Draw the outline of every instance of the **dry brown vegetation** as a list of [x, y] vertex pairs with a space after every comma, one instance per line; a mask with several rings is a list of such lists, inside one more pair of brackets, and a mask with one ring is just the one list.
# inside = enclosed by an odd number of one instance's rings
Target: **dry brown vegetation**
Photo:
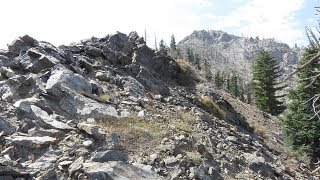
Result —
[[261, 124], [256, 120], [249, 119], [251, 120], [248, 121], [252, 128], [254, 129], [255, 133], [256, 133], [265, 139], [268, 139], [269, 137], [268, 133], [267, 135], [267, 131], [266, 127]]
[[150, 151], [156, 147], [163, 138], [178, 132], [187, 133], [191, 133], [193, 130], [192, 126], [196, 121], [195, 117], [191, 113], [183, 111], [179, 111], [174, 114], [170, 114], [170, 118], [166, 118], [163, 122], [155, 119], [142, 118], [134, 115], [134, 116], [118, 118], [108, 119], [103, 119], [98, 122], [103, 127], [106, 132], [111, 133], [116, 133], [120, 136], [121, 146], [126, 147], [127, 152], [139, 152]]
[[177, 59], [176, 61], [177, 63], [180, 67], [184, 73], [184, 76], [186, 77], [180, 77], [182, 78], [186, 80], [186, 79], [198, 81], [202, 81], [203, 79], [201, 77], [196, 71], [191, 64], [187, 61], [183, 59]]
[[225, 119], [226, 114], [225, 113], [218, 105], [216, 105], [214, 101], [208, 96], [202, 96], [198, 98], [199, 101], [201, 105], [205, 107], [207, 110], [212, 112], [217, 115], [217, 117], [221, 119]]

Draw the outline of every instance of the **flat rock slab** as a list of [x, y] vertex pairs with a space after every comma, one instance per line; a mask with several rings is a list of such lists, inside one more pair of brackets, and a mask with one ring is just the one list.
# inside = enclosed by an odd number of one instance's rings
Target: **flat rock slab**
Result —
[[97, 162], [101, 162], [116, 161], [121, 161], [126, 162], [128, 159], [128, 155], [120, 151], [112, 150], [109, 150], [105, 151], [101, 151], [96, 153], [92, 156], [91, 161]]
[[57, 153], [53, 150], [49, 150], [38, 159], [34, 162], [28, 165], [27, 166], [27, 171], [31, 174], [36, 174], [42, 171], [48, 171], [54, 167], [54, 163], [58, 160], [59, 157]]
[[84, 159], [84, 157], [80, 156], [82, 157], [80, 157], [71, 164], [70, 164], [68, 172], [69, 172], [69, 176], [73, 176], [74, 173], [79, 170], [83, 167]]
[[65, 123], [58, 121], [51, 117], [47, 112], [36, 106], [32, 105], [30, 107], [32, 111], [35, 114], [33, 115], [43, 121], [44, 125], [45, 123], [47, 127], [44, 128], [52, 128], [62, 130], [74, 130], [74, 128], [70, 126]]
[[106, 134], [102, 129], [100, 126], [91, 124], [84, 123], [80, 123], [76, 126], [81, 130], [82, 130], [98, 139], [105, 139], [106, 135]]
[[83, 165], [83, 169], [85, 173], [89, 179], [107, 179], [122, 180], [137, 179], [135, 180], [146, 179], [150, 180], [161, 179], [154, 173], [155, 174], [146, 171], [137, 167], [125, 163], [120, 161], [112, 161], [108, 163], [101, 163], [97, 162], [85, 163]]
[[32, 148], [36, 148], [40, 146], [45, 146], [56, 143], [58, 139], [50, 137], [49, 136], [37, 137], [18, 136], [12, 136], [12, 143], [18, 145], [25, 147]]
[[16, 168], [9, 166], [4, 166], [0, 165], [0, 176], [10, 176], [19, 177], [23, 177], [27, 175], [27, 173], [20, 170]]

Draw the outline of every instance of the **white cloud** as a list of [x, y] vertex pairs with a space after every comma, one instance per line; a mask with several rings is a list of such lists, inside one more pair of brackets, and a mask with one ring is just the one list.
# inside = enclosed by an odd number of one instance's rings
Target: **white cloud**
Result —
[[[218, 3], [221, 7], [224, 3], [217, 0], [163, 0], [159, 1], [143, 0], [48, 0], [11, 0], [1, 2], [0, 11], [1, 22], [0, 41], [0, 48], [5, 48], [6, 44], [11, 42], [17, 37], [25, 34], [29, 34], [37, 39], [51, 42], [55, 45], [66, 44], [93, 36], [100, 37], [120, 31], [126, 33], [134, 30], [138, 32], [140, 36], [144, 36], [144, 29], [147, 29], [148, 39], [148, 45], [154, 46], [154, 34], [156, 34], [158, 42], [163, 38], [168, 44], [173, 33], [176, 37], [177, 42], [189, 34], [194, 30], [205, 29], [221, 29], [227, 31], [242, 33], [249, 36], [274, 37], [288, 43], [299, 41], [304, 38], [304, 32], [297, 28], [298, 24], [294, 20], [295, 12], [301, 8], [304, 0], [231, 0], [235, 3], [245, 4], [231, 12], [226, 16], [216, 16], [214, 9]], [[217, 22], [212, 26], [212, 22]]]
[[283, 42], [289, 43], [291, 45], [294, 43], [303, 43], [305, 38], [304, 33], [301, 29], [300, 25], [297, 21], [295, 16], [298, 11], [302, 8], [305, 0], [270, 0], [266, 1], [262, 0], [253, 0], [241, 6], [234, 11], [230, 14], [226, 16], [215, 17], [216, 23], [212, 26], [222, 29], [232, 29], [243, 33], [247, 36], [258, 36], [267, 38], [271, 38], [273, 37]]
[[64, 43], [68, 43], [93, 36], [101, 37], [118, 31], [128, 33], [133, 30], [137, 31], [141, 37], [144, 33], [145, 27], [149, 38], [148, 44], [154, 45], [154, 39], [153, 35], [157, 34], [158, 42], [162, 37], [168, 43], [173, 32], [178, 40], [192, 32], [192, 30], [200, 26], [201, 17], [195, 10], [210, 6], [211, 2], [208, 0], [164, 0], [160, 1], [140, 0], [116, 0], [112, 1], [108, 0], [56, 0], [52, 1], [34, 0], [12, 0], [2, 2], [1, 1], [0, 14], [2, 18], [2, 24], [0, 36], [0, 48], [4, 48], [6, 43], [11, 43], [16, 37], [28, 34], [39, 40], [43, 40], [51, 42], [57, 45]]

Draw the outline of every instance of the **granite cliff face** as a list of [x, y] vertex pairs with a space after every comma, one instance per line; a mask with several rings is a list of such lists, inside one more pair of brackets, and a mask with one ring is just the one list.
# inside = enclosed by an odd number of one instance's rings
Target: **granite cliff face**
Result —
[[179, 41], [178, 46], [185, 54], [187, 48], [191, 48], [195, 53], [200, 55], [201, 59], [207, 59], [211, 66], [212, 71], [214, 72], [218, 69], [227, 73], [234, 71], [247, 82], [251, 79], [252, 66], [256, 57], [261, 50], [264, 49], [270, 52], [271, 56], [278, 60], [284, 73], [287, 73], [291, 71], [291, 66], [297, 63], [300, 50], [299, 48], [290, 48], [287, 44], [279, 43], [272, 39], [259, 39], [258, 37], [254, 38], [240, 37], [221, 31], [213, 31], [215, 30], [207, 31], [202, 30], [200, 31], [195, 31], [190, 35], [186, 37], [180, 42]]
[[[219, 94], [205, 82], [195, 87], [196, 83], [178, 62], [164, 52], [155, 51], [146, 46], [143, 39], [133, 32], [128, 35], [119, 33], [101, 38], [91, 38], [72, 45], [56, 47], [47, 42], [39, 41], [27, 35], [17, 39], [5, 49], [0, 52], [0, 179], [46, 179], [50, 180], [63, 179], [212, 179], [304, 179], [313, 177], [299, 170], [299, 161], [293, 159], [285, 153], [282, 134], [279, 123], [275, 118], [262, 113], [249, 105], [244, 105], [247, 114], [241, 114], [241, 108], [237, 111], [238, 101], [226, 95]], [[233, 36], [225, 34], [221, 38], [231, 43]], [[261, 122], [268, 126], [263, 132], [263, 125], [257, 126]], [[250, 116], [256, 118], [249, 121]]]

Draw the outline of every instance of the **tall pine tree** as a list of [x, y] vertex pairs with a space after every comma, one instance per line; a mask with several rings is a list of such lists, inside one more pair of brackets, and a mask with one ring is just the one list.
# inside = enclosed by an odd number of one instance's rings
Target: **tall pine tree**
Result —
[[159, 44], [159, 48], [160, 50], [164, 50], [165, 48], [165, 44], [163, 39], [162, 38]]
[[283, 89], [285, 87], [280, 87], [278, 83], [277, 84], [277, 79], [281, 76], [278, 62], [270, 56], [268, 52], [264, 50], [260, 52], [255, 64], [253, 68], [253, 90], [255, 98], [255, 102], [258, 108], [273, 115], [277, 115], [283, 112], [285, 108], [284, 104], [278, 98], [283, 96], [277, 96], [276, 93], [279, 90]]
[[[318, 71], [320, 68], [320, 64], [318, 60], [312, 64], [296, 74], [299, 80], [297, 85], [289, 94], [290, 102], [288, 106], [288, 113], [284, 121], [285, 127], [286, 136], [289, 143], [295, 149], [301, 152], [306, 153], [314, 157], [320, 157], [320, 118], [315, 115], [315, 111], [320, 111], [319, 107], [314, 110], [314, 103], [313, 99], [312, 99], [315, 95], [320, 94], [320, 82], [319, 77], [316, 79], [319, 72]], [[318, 52], [313, 48], [306, 48], [301, 60], [300, 64], [303, 64], [309, 61], [313, 54]], [[319, 101], [315, 103], [319, 104]]]
[[215, 85], [216, 85], [218, 89], [221, 89], [222, 88], [224, 83], [223, 74], [218, 70], [215, 75], [214, 78]]
[[195, 63], [195, 61], [194, 63], [195, 59], [193, 51], [191, 48], [187, 48], [187, 59], [188, 59], [190, 63], [194, 65]]
[[172, 35], [171, 38], [170, 44], [170, 48], [175, 51], [176, 49], [176, 43], [174, 35]]
[[193, 64], [197, 67], [196, 68], [200, 70], [201, 69], [200, 64], [200, 58], [199, 54], [194, 54], [194, 63], [196, 64]]
[[231, 95], [235, 96], [233, 97], [238, 97], [239, 95], [238, 79], [237, 75], [235, 75], [237, 74], [233, 72], [231, 75], [229, 85]]
[[203, 69], [205, 77], [207, 80], [211, 81], [213, 77], [211, 70], [211, 68], [209, 63], [206, 58], [205, 60], [204, 58], [204, 65]]

